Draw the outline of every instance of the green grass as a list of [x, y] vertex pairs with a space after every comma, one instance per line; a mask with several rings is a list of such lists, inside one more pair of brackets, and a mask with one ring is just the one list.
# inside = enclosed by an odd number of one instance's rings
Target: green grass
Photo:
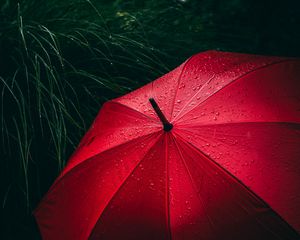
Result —
[[174, 68], [192, 54], [208, 49], [215, 49], [263, 54], [294, 56], [300, 56], [299, 11], [295, 1], [286, 2], [279, 5], [266, 1], [255, 4], [251, 1], [236, 0], [224, 1], [209, 0], [195, 1], [189, 0], [185, 1], [149, 0], [145, 1], [123, 0], [114, 1], [76, 0], [51, 0], [42, 2], [37, 0], [0, 0], [0, 54], [1, 126], [1, 196], [1, 216], [2, 220], [0, 239], [39, 239], [39, 235], [33, 220], [31, 213], [61, 170], [99, 110], [103, 102], [126, 93], [141, 86]]

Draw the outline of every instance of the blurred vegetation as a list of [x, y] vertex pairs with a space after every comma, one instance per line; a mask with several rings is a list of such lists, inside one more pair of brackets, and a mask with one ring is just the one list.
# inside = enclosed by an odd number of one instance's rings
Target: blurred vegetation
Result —
[[275, 55], [300, 56], [300, 9], [297, 1], [292, 1], [200, 0], [147, 0], [143, 1], [133, 0], [102, 1], [90, 0], [50, 0], [46, 1], [32, 0], [0, 0], [0, 89], [1, 93], [0, 110], [1, 196], [1, 222], [0, 239], [40, 239], [37, 228], [31, 213], [66, 163], [67, 159], [74, 150], [104, 101], [117, 97], [141, 86], [167, 72], [182, 62], [192, 54], [209, 49]]

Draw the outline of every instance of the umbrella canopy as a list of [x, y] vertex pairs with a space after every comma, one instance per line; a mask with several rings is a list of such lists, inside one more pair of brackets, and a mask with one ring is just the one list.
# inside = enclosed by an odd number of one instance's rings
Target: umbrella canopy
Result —
[[34, 213], [44, 239], [156, 239], [299, 239], [300, 225], [300, 61], [296, 59], [271, 57], [212, 51], [208, 51], [193, 56], [177, 68], [151, 83], [124, 96], [105, 103], [64, 170], [52, 186]]

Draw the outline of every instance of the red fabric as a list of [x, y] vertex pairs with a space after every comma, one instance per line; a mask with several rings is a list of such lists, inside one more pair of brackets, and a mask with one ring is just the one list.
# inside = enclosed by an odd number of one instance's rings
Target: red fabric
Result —
[[[174, 70], [151, 83], [122, 97], [108, 102], [103, 106], [94, 122], [65, 168], [34, 213], [44, 239], [177, 239], [299, 239], [300, 225], [300, 60], [211, 51], [193, 56]], [[148, 99], [153, 97], [162, 111], [174, 127], [170, 132], [163, 131], [162, 125]]]

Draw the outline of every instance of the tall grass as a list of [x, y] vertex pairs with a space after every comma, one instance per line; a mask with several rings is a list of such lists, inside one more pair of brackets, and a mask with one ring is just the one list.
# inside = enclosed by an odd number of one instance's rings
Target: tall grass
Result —
[[[33, 0], [16, 3], [12, 1], [6, 1], [2, 7], [1, 22], [1, 103], [1, 175], [4, 179], [3, 186], [4, 191], [1, 197], [1, 207], [4, 213], [5, 220], [1, 234], [16, 238], [24, 233], [32, 234], [28, 224], [30, 214], [38, 201], [64, 166], [66, 161], [97, 112], [102, 103], [109, 98], [115, 97], [131, 90], [168, 70], [158, 57], [161, 53], [150, 45], [141, 32], [132, 32], [124, 29], [118, 25], [111, 27], [109, 23], [111, 17], [119, 18], [113, 10], [109, 10], [110, 15], [104, 16], [100, 11], [108, 12], [107, 8], [113, 8], [104, 4], [101, 9], [90, 1], [48, 1], [42, 2]], [[138, 73], [143, 77], [139, 82], [135, 77]], [[121, 20], [128, 28], [131, 23]], [[25, 228], [20, 232], [18, 228]]]
[[[159, 1], [149, 0], [145, 1], [123, 0], [114, 1], [78, 0], [51, 0], [47, 1], [31, 0], [0, 0], [0, 65], [1, 117], [0, 121], [1, 177], [1, 221], [0, 239], [24, 239], [24, 235], [31, 239], [40, 238], [30, 213], [64, 166], [69, 156], [74, 150], [104, 101], [124, 94], [154, 79], [170, 70], [194, 53], [210, 48], [226, 50], [296, 56], [300, 54], [298, 25], [299, 15], [295, 7], [279, 6], [273, 9], [274, 17], [270, 19], [264, 15], [266, 5], [262, 4], [258, 7], [242, 0], [232, 0], [223, 2], [206, 0], [198, 1], [171, 1], [165, 0]], [[282, 16], [282, 8], [288, 17], [279, 21], [276, 16]]]

